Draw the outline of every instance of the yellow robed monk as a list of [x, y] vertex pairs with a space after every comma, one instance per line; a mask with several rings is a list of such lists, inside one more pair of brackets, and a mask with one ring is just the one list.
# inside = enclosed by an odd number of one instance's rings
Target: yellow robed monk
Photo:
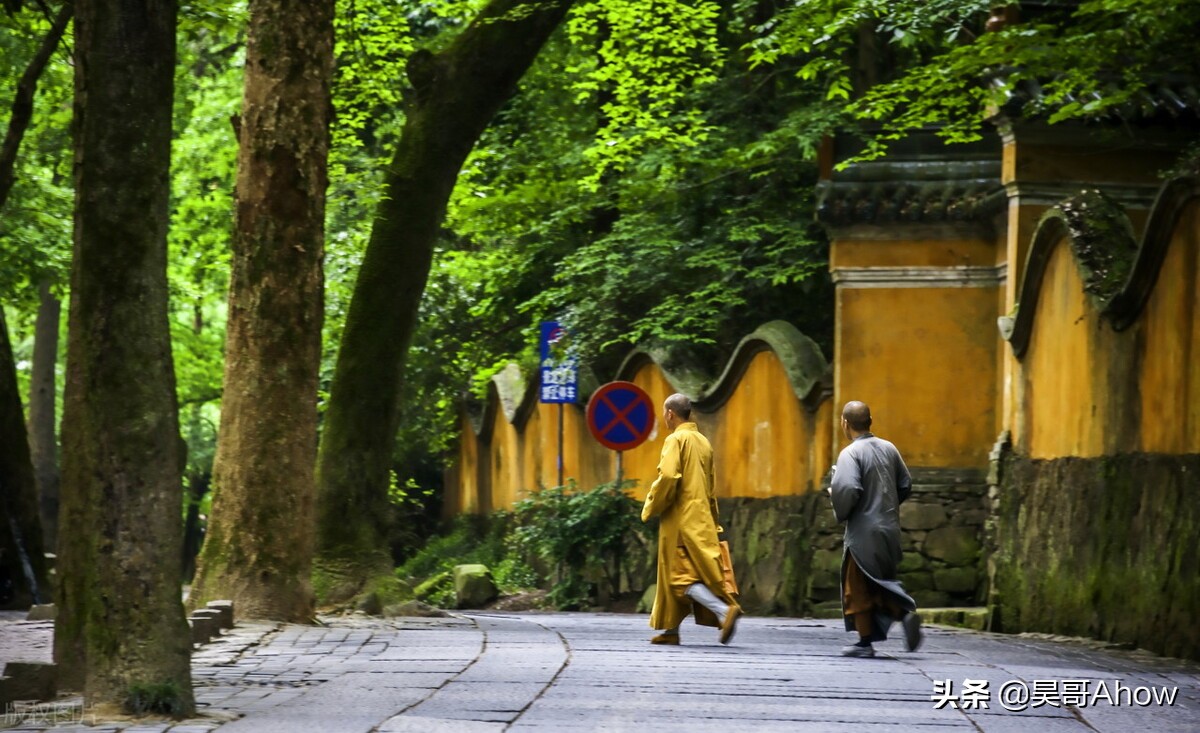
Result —
[[641, 515], [643, 522], [661, 514], [657, 553], [657, 589], [649, 626], [663, 632], [651, 639], [651, 644], [680, 644], [679, 625], [693, 611], [698, 624], [720, 628], [720, 643], [727, 644], [732, 638], [742, 609], [724, 589], [720, 556], [718, 510], [714, 493], [713, 450], [708, 440], [700, 433], [691, 417], [691, 402], [684, 394], [672, 394], [664, 403], [663, 420], [671, 433], [666, 437], [658, 466], [658, 475], [648, 492]]

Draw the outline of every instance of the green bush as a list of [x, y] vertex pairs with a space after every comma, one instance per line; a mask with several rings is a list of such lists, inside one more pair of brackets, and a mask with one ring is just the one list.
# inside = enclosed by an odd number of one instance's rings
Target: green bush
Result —
[[415, 584], [441, 571], [450, 570], [456, 565], [477, 562], [491, 567], [499, 563], [505, 555], [504, 535], [507, 524], [508, 513], [498, 512], [488, 517], [469, 515], [458, 516], [452, 523], [447, 534], [431, 538], [427, 544], [396, 570], [397, 578]]
[[493, 569], [493, 578], [501, 592], [505, 594], [511, 594], [538, 587], [539, 577], [536, 572], [523, 558], [510, 554], [500, 561]]
[[560, 608], [577, 608], [618, 592], [621, 560], [630, 535], [647, 531], [640, 521], [639, 503], [626, 492], [633, 482], [603, 484], [589, 491], [578, 491], [574, 480], [564, 486], [546, 488], [518, 502], [513, 511], [515, 524], [510, 541], [519, 555], [543, 561], [548, 569], [547, 581], [552, 585], [547, 599]]
[[626, 492], [633, 482], [603, 484], [589, 491], [580, 491], [572, 480], [566, 486], [545, 488], [519, 501], [511, 512], [499, 511], [485, 517], [466, 515], [456, 518], [446, 535], [433, 538], [396, 571], [397, 577], [413, 585], [417, 597], [436, 606], [452, 607], [455, 601], [451, 572], [456, 565], [470, 563], [486, 564], [502, 594], [511, 594], [538, 587], [549, 589], [548, 601], [558, 608], [577, 608], [593, 604], [617, 593], [622, 555], [632, 533], [647, 533], [639, 518], [639, 503]]

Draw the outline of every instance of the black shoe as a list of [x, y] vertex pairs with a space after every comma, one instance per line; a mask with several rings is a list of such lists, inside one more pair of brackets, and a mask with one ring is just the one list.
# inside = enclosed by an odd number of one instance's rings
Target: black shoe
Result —
[[920, 615], [914, 612], [909, 612], [902, 621], [905, 635], [906, 650], [911, 652], [917, 650], [921, 645], [923, 641], [923, 634], [921, 628], [921, 620]]

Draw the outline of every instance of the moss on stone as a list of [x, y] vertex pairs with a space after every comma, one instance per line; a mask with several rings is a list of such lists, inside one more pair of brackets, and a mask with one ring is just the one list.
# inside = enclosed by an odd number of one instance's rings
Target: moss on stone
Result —
[[1066, 200], [1058, 206], [1071, 232], [1070, 244], [1084, 279], [1084, 290], [1095, 299], [1101, 311], [1120, 290], [1127, 280], [1136, 259], [1138, 246], [1133, 234], [1132, 224], [1121, 205], [1099, 190], [1088, 190]]
[[1195, 537], [1200, 530], [1200, 510], [1195, 500], [1195, 476], [1200, 475], [1200, 456], [1126, 454], [1095, 459], [1067, 458], [1041, 462], [1018, 456], [1006, 458], [997, 510], [994, 590], [990, 601], [993, 629], [1008, 631], [1038, 631], [1083, 636], [1128, 643], [1175, 656], [1200, 658], [1200, 632], [1194, 626], [1194, 610], [1200, 607], [1200, 584]]

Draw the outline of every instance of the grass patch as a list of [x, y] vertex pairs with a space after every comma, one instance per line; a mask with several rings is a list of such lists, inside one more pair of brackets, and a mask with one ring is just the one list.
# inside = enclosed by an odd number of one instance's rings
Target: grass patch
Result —
[[184, 694], [179, 684], [173, 681], [153, 683], [134, 683], [128, 687], [126, 697], [123, 705], [125, 712], [135, 715], [160, 714], [178, 718], [184, 713]]

